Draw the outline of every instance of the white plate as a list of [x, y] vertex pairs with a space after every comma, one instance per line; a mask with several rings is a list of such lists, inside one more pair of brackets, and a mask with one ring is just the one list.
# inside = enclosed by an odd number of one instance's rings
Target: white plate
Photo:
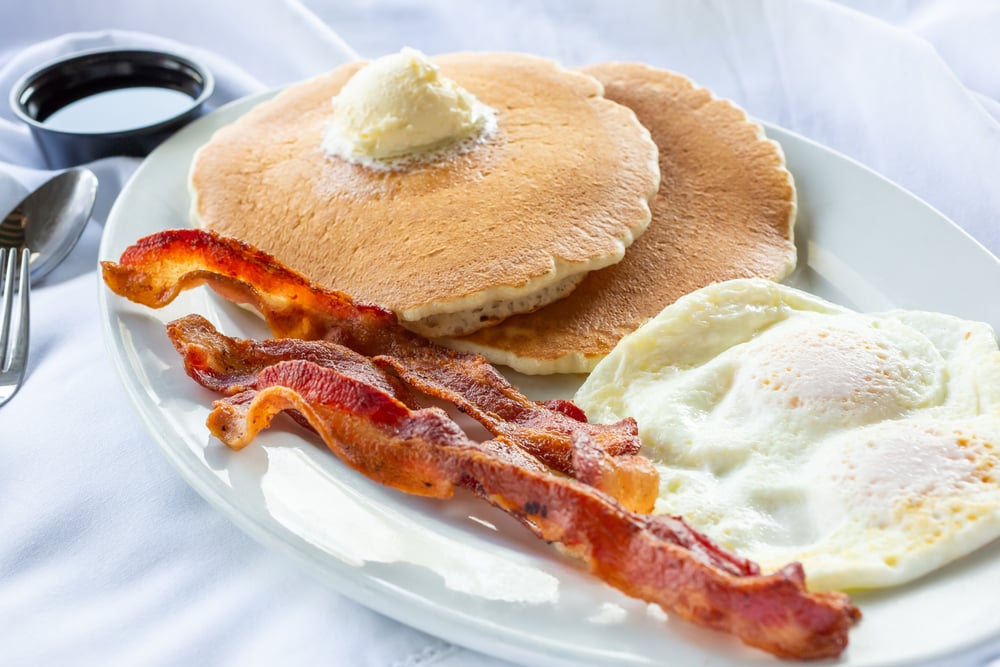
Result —
[[[241, 452], [232, 452], [208, 435], [204, 423], [213, 395], [189, 380], [164, 332], [163, 322], [191, 312], [202, 313], [229, 335], [266, 336], [258, 319], [219, 300], [203, 288], [182, 294], [169, 308], [153, 312], [100, 290], [105, 335], [119, 374], [153, 437], [186, 480], [202, 495], [258, 540], [305, 561], [320, 578], [341, 592], [389, 616], [462, 645], [530, 664], [617, 664], [736, 665], [777, 663], [769, 656], [743, 647], [737, 641], [663, 616], [659, 609], [617, 593], [534, 537], [506, 515], [467, 495], [448, 501], [414, 498], [378, 485], [345, 468], [323, 445], [292, 425], [278, 425]], [[767, 133], [782, 143], [799, 189], [800, 212], [797, 233], [801, 268], [786, 282], [861, 311], [900, 307], [938, 310], [1000, 326], [1000, 300], [969, 286], [1000, 285], [1000, 262], [936, 211], [862, 166], [802, 138], [772, 127]], [[855, 596], [865, 616], [853, 632], [843, 663], [851, 665], [913, 664], [961, 654], [983, 656], [988, 642], [1000, 639], [1000, 541], [910, 586], [888, 592]], [[162, 229], [189, 226], [186, 174], [193, 152], [219, 127], [230, 122], [263, 98], [258, 97], [228, 106], [192, 124], [162, 145], [145, 161], [120, 196], [107, 222], [99, 256], [112, 260], [139, 237]], [[518, 376], [511, 378], [535, 398], [573, 391], [571, 382]]]

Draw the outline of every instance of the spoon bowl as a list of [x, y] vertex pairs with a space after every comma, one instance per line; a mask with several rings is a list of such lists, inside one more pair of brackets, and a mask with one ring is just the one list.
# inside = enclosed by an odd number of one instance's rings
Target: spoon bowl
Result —
[[26, 197], [0, 221], [0, 247], [29, 248], [31, 252], [29, 267], [31, 281], [35, 282], [47, 274], [66, 258], [78, 241], [90, 217], [96, 196], [98, 181], [93, 172], [85, 168], [76, 168], [58, 174]]

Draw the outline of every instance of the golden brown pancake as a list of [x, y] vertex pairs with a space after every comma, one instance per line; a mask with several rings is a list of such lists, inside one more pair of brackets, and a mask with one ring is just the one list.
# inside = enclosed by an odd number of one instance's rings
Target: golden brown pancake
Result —
[[566, 298], [527, 315], [519, 315], [470, 335], [445, 341], [451, 347], [481, 353], [495, 363], [504, 364], [524, 373], [588, 372], [625, 335], [683, 295], [714, 282], [743, 277], [784, 278], [794, 268], [796, 257], [793, 236], [796, 203], [793, 179], [785, 167], [781, 147], [765, 138], [761, 126], [749, 120], [744, 111], [675, 73], [637, 64], [609, 63], [583, 68], [604, 83], [606, 96], [633, 109], [659, 146], [661, 185], [651, 204], [653, 220], [645, 233], [629, 249], [622, 263], [592, 273]]
[[657, 148], [631, 110], [602, 97], [602, 85], [589, 75], [564, 69], [552, 61], [520, 54], [453, 54], [434, 58], [442, 72], [498, 112], [496, 136], [464, 153], [394, 171], [379, 171], [326, 155], [320, 146], [336, 93], [364, 63], [351, 63], [320, 77], [293, 86], [219, 131], [196, 155], [191, 174], [194, 219], [202, 226], [260, 247], [319, 283], [391, 308], [406, 325], [429, 335], [472, 330], [511, 314], [535, 309], [571, 291], [585, 273], [620, 261], [627, 246], [645, 230], [650, 218], [648, 203], [658, 186]]

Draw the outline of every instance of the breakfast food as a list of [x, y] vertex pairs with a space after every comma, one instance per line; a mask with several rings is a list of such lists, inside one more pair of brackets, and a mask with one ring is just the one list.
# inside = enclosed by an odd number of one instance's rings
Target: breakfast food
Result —
[[603, 83], [606, 97], [633, 109], [659, 147], [661, 185], [651, 205], [653, 219], [646, 232], [629, 248], [622, 262], [588, 275], [568, 297], [530, 314], [514, 316], [494, 326], [445, 342], [453, 348], [484, 354], [490, 361], [532, 374], [590, 371], [623, 337], [684, 294], [711, 283], [736, 278], [758, 277], [778, 280], [790, 274], [797, 260], [792, 234], [796, 211], [795, 189], [780, 147], [765, 137], [762, 128], [732, 103], [715, 97], [679, 74], [638, 64], [608, 63], [583, 68]]
[[[152, 307], [165, 306], [182, 290], [206, 282], [226, 298], [256, 305], [276, 334], [297, 333], [318, 340], [259, 343], [227, 339], [197, 317], [171, 324], [170, 333], [192, 378], [227, 396], [216, 403], [207, 423], [214, 434], [235, 449], [245, 446], [279, 412], [291, 410], [319, 434], [330, 449], [355, 469], [398, 490], [446, 498], [462, 485], [520, 520], [544, 540], [557, 541], [584, 560], [597, 576], [629, 595], [660, 604], [666, 610], [701, 625], [734, 634], [748, 644], [784, 657], [811, 659], [837, 656], [846, 648], [848, 631], [861, 615], [844, 594], [807, 592], [801, 568], [795, 563], [763, 577], [755, 564], [723, 551], [679, 519], [641, 515], [625, 509], [609, 495], [580, 480], [597, 449], [584, 420], [572, 434], [572, 447], [588, 464], [574, 467], [570, 476], [553, 468], [498, 427], [501, 436], [485, 442], [471, 441], [441, 409], [415, 406], [392, 376], [380, 377], [383, 368], [408, 369], [411, 356], [425, 361], [435, 354], [445, 366], [455, 355], [400, 328], [389, 311], [354, 302], [344, 294], [323, 289], [247, 245], [201, 232], [186, 230], [153, 235], [124, 252], [119, 263], [103, 262], [104, 281], [117, 293]], [[461, 383], [462, 373], [455, 373], [451, 396], [436, 394], [461, 405], [478, 405], [484, 377], [473, 370]], [[398, 379], [414, 390], [422, 390], [423, 376], [401, 372]], [[552, 410], [574, 419], [578, 416], [566, 405]]]
[[[389, 307], [407, 327], [429, 336], [470, 332], [515, 313], [530, 311], [568, 294], [587, 273], [620, 261], [628, 245], [645, 230], [650, 218], [648, 202], [659, 182], [656, 146], [630, 109], [602, 97], [602, 85], [589, 75], [564, 69], [552, 61], [521, 54], [452, 54], [425, 61], [408, 52], [389, 72], [393, 84], [383, 100], [365, 101], [366, 87], [338, 102], [337, 95], [366, 64], [356, 62], [291, 87], [218, 132], [196, 155], [190, 174], [193, 217], [200, 226], [259, 246], [319, 283]], [[413, 115], [413, 133], [396, 125], [373, 123], [371, 106]], [[433, 152], [452, 139], [465, 144], [442, 159], [433, 159]], [[408, 98], [434, 102], [430, 120], [420, 116], [422, 105]], [[333, 121], [340, 104], [352, 110], [342, 124]], [[427, 152], [428, 160], [408, 159], [409, 149]], [[444, 117], [444, 137], [432, 131]], [[456, 92], [447, 79], [467, 93]], [[383, 169], [369, 163], [381, 160]]]
[[803, 563], [812, 590], [882, 587], [910, 581], [999, 537], [1000, 529], [1000, 351], [990, 326], [935, 313], [904, 311], [862, 315], [789, 287], [762, 280], [734, 280], [706, 287], [682, 298], [624, 340], [591, 374], [574, 399], [594, 422], [629, 416], [636, 418], [644, 445], [661, 473], [661, 492], [656, 511], [680, 515], [724, 546], [736, 550], [771, 571], [792, 560]]

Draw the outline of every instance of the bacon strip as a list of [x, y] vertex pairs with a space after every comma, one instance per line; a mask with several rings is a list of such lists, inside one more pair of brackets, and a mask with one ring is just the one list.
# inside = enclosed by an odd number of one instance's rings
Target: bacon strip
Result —
[[413, 410], [383, 390], [341, 372], [306, 361], [282, 361], [259, 372], [254, 389], [216, 402], [207, 424], [214, 435], [233, 448], [245, 447], [283, 409], [300, 412], [333, 452], [353, 468], [379, 482], [404, 491], [443, 498], [450, 497], [456, 487], [466, 487], [522, 521], [543, 539], [560, 542], [583, 559], [598, 577], [627, 594], [657, 604], [680, 617], [706, 627], [729, 632], [748, 644], [785, 658], [812, 659], [838, 656], [845, 649], [849, 627], [861, 616], [843, 593], [808, 593], [800, 564], [793, 564], [772, 575], [761, 576], [754, 564], [726, 553], [677, 518], [637, 515], [588, 485], [554, 473], [515, 446], [498, 439], [476, 444], [439, 408]]
[[105, 283], [117, 294], [152, 308], [164, 307], [182, 291], [205, 283], [229, 300], [257, 308], [277, 338], [322, 339], [338, 343], [395, 371], [404, 382], [423, 392], [452, 402], [490, 430], [497, 438], [515, 444], [553, 468], [610, 493], [631, 510], [651, 512], [658, 490], [658, 476], [652, 464], [638, 453], [641, 446], [634, 419], [608, 425], [587, 423], [581, 412], [562, 401], [541, 405], [525, 397], [480, 356], [451, 351], [401, 327], [392, 312], [375, 305], [356, 302], [341, 292], [323, 289], [251, 245], [200, 230], [166, 230], [141, 239], [123, 253], [119, 263], [101, 262]]

